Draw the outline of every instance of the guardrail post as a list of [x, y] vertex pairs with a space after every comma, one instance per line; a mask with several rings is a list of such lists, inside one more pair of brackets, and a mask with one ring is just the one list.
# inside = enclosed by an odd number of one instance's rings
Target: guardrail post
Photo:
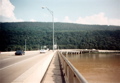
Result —
[[74, 74], [70, 68], [69, 66], [68, 69], [69, 75], [68, 73], [69, 78], [68, 76], [69, 83], [75, 83], [73, 82]]
[[90, 54], [90, 49], [89, 52]]
[[75, 74], [73, 80], [74, 80], [73, 83], [79, 83], [79, 81], [76, 77]]
[[64, 62], [64, 70], [65, 76], [67, 79], [67, 65], [65, 61]]

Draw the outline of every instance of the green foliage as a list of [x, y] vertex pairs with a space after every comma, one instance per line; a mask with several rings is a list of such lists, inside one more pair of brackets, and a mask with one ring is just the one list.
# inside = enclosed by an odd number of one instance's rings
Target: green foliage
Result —
[[[60, 49], [78, 49], [76, 48], [83, 49], [107, 49], [120, 50], [120, 26], [114, 26], [96, 25], [86, 25], [67, 23], [55, 23], [55, 43], [57, 43]], [[27, 50], [35, 50], [40, 49], [40, 47], [45, 45], [49, 48], [52, 49], [52, 34], [53, 32], [52, 23], [38, 22], [19, 22], [17, 23], [0, 23], [0, 50], [3, 51], [10, 51], [14, 50], [23, 49], [24, 51], [25, 45], [25, 40], [26, 38], [26, 42]]]

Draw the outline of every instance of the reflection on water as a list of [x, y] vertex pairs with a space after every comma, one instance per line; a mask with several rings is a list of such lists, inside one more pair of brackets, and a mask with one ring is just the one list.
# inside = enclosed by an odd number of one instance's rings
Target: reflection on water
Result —
[[86, 81], [87, 79], [89, 83], [120, 83], [120, 54], [115, 54], [116, 53], [112, 54], [88, 54], [72, 55], [66, 55], [66, 56], [69, 60], [78, 70], [86, 79]]

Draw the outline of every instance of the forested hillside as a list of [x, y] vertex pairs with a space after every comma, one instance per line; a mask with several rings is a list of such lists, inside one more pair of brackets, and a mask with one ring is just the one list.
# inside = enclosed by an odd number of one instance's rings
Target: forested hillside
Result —
[[[83, 49], [107, 49], [120, 50], [120, 26], [115, 26], [97, 25], [84, 25], [80, 24], [64, 23], [55, 23], [55, 41], [61, 50], [62, 49], [72, 49], [76, 48]], [[52, 23], [48, 22], [16, 22], [14, 23], [0, 23], [0, 51], [10, 51], [14, 50], [23, 49], [24, 51], [25, 39], [26, 39], [27, 50], [33, 50], [40, 49], [40, 47], [45, 45], [49, 48], [52, 48], [52, 33], [53, 29], [52, 27]]]

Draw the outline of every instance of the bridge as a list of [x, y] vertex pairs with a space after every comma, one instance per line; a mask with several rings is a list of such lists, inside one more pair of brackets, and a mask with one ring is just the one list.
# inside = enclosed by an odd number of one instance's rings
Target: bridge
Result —
[[[77, 70], [65, 57], [63, 54], [73, 54], [84, 53], [89, 52], [87, 53], [94, 52], [99, 52], [98, 50], [90, 49], [91, 50], [83, 49], [67, 49], [67, 50], [51, 51], [49, 51], [41, 55], [39, 51], [26, 51], [26, 54], [22, 56], [16, 56], [15, 57], [14, 52], [2, 52], [0, 55], [0, 75], [0, 83], [87, 83], [87, 81]], [[120, 51], [114, 51], [114, 52], [119, 52], [120, 52]], [[113, 52], [112, 50], [108, 52]], [[101, 52], [103, 52], [102, 50]]]

